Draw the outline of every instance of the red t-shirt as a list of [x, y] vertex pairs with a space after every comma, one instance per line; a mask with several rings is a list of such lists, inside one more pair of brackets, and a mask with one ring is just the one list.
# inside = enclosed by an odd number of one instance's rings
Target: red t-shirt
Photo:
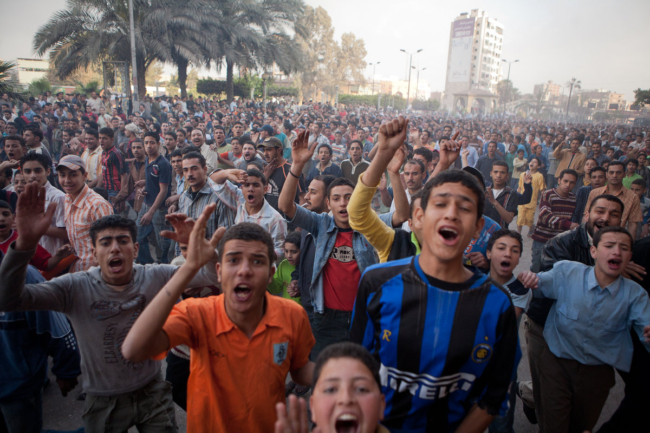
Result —
[[[50, 253], [41, 246], [37, 245], [36, 251], [29, 263], [35, 267], [40, 271], [46, 271], [48, 262], [51, 257], [52, 257]], [[9, 247], [11, 243], [15, 241], [18, 237], [17, 231], [13, 230], [11, 236], [5, 241], [0, 244], [0, 250], [6, 254]]]
[[352, 229], [343, 230], [339, 228], [334, 248], [323, 270], [323, 289], [325, 308], [351, 312], [354, 306], [354, 302], [357, 294], [361, 273], [357, 264], [353, 249], [353, 233]]

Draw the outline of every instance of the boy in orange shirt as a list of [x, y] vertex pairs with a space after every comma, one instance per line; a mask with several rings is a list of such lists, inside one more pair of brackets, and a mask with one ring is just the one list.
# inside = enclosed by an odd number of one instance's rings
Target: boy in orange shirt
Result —
[[[268, 232], [253, 223], [239, 223], [227, 231], [220, 227], [210, 241], [205, 239], [206, 222], [216, 206], [212, 204], [205, 208], [196, 224], [182, 215], [172, 215], [167, 218], [183, 220], [184, 224], [173, 224], [178, 232], [165, 234], [169, 237], [181, 239], [191, 230], [186, 261], [138, 318], [123, 344], [122, 353], [128, 359], [137, 362], [155, 357], [180, 344], [189, 345], [191, 358], [187, 405], [188, 432], [273, 431], [276, 419], [275, 404], [285, 401], [285, 385], [287, 374], [291, 373], [293, 381], [301, 385], [310, 385], [315, 365], [308, 360], [314, 341], [305, 310], [295, 302], [269, 294], [266, 289], [273, 279], [275, 256], [273, 242]], [[216, 267], [223, 294], [207, 298], [187, 299], [180, 303], [174, 304], [189, 282], [202, 266], [213, 258], [218, 243], [219, 259]]]

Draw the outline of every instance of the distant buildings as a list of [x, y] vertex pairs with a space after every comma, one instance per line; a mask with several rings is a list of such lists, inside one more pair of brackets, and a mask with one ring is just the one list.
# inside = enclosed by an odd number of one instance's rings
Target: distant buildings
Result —
[[580, 99], [580, 105], [586, 108], [589, 108], [601, 110], [626, 110], [628, 107], [624, 94], [620, 94], [602, 89], [596, 89], [592, 90], [584, 89], [577, 91]]
[[443, 105], [445, 109], [463, 108], [467, 111], [490, 111], [496, 107], [496, 99], [497, 84], [502, 80], [501, 55], [503, 43], [504, 25], [498, 22], [496, 18], [489, 17], [484, 10], [473, 9], [470, 14], [462, 12], [451, 24], [446, 78]]
[[49, 59], [40, 59], [18, 58], [16, 59], [18, 80], [20, 85], [27, 86], [34, 81], [42, 78], [46, 76], [49, 68]]
[[553, 82], [549, 80], [548, 83], [534, 85], [533, 95], [537, 95], [540, 93], [544, 94], [542, 100], [546, 101], [550, 101], [554, 97], [561, 97], [561, 90], [562, 86]]

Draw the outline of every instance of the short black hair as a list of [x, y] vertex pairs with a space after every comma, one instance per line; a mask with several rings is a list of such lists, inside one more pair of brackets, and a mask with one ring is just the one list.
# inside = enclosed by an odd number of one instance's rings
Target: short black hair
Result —
[[230, 227], [219, 242], [217, 248], [220, 263], [223, 258], [225, 244], [230, 240], [257, 241], [264, 243], [268, 247], [269, 263], [272, 265], [276, 258], [273, 241], [268, 231], [256, 224], [243, 222]]
[[286, 236], [284, 243], [290, 243], [297, 246], [299, 249], [301, 246], [301, 236], [300, 232], [298, 232], [294, 231]]
[[35, 152], [28, 152], [21, 157], [20, 162], [20, 166], [22, 170], [25, 163], [29, 161], [37, 161], [42, 165], [44, 169], [51, 169], [52, 165], [52, 161], [47, 155], [43, 154], [39, 154]]
[[196, 147], [191, 145], [188, 145], [181, 149], [180, 149], [182, 154], [184, 155], [191, 152], [199, 152], [200, 154], [200, 150]]
[[517, 240], [519, 244], [520, 248], [520, 253], [523, 253], [523, 239], [521, 235], [516, 231], [505, 228], [501, 228], [492, 234], [488, 242], [487, 246], [486, 251], [491, 251], [494, 245], [499, 238], [507, 236], [511, 237]]
[[577, 181], [579, 177], [578, 173], [574, 170], [568, 168], [561, 171], [558, 177], [558, 180], [562, 179], [564, 176], [565, 175], [571, 175], [575, 177]]
[[630, 240], [630, 247], [632, 247], [634, 243], [634, 239], [628, 230], [620, 226], [608, 226], [599, 230], [594, 234], [593, 239], [593, 246], [597, 248], [601, 240], [603, 235], [609, 233], [622, 233], [628, 236]]
[[137, 226], [135, 221], [122, 216], [113, 214], [114, 215], [105, 216], [93, 222], [90, 227], [89, 232], [93, 246], [95, 247], [98, 233], [106, 229], [126, 229], [129, 233], [133, 242], [135, 243], [137, 238]]
[[[336, 177], [332, 175], [318, 175], [311, 180], [315, 180], [323, 182], [324, 186], [324, 190], [326, 194], [331, 183], [335, 180], [336, 180]], [[308, 189], [309, 185], [307, 185]]]
[[424, 163], [422, 163], [422, 161], [414, 159], [408, 159], [404, 165], [409, 164], [414, 165], [418, 165], [421, 174], [426, 173], [426, 169]]
[[320, 144], [317, 149], [317, 153], [319, 152], [321, 148], [326, 148], [331, 156], [333, 153], [332, 147], [328, 144], [322, 143], [324, 144]]
[[[177, 156], [183, 157], [183, 154], [181, 149], [176, 149], [172, 152], [171, 152], [169, 156], [170, 160], [175, 157], [179, 157]], [[193, 152], [189, 152], [187, 153], [191, 153]]]
[[621, 166], [623, 171], [625, 171], [626, 168], [624, 163], [620, 161], [617, 160], [609, 162], [608, 169], [614, 166]]
[[104, 127], [99, 130], [99, 134], [105, 135], [111, 138], [114, 138], [114, 133], [113, 129], [108, 127]]
[[378, 362], [367, 349], [357, 343], [347, 342], [342, 342], [327, 346], [319, 355], [316, 359], [313, 374], [313, 379], [312, 388], [315, 388], [323, 368], [328, 361], [332, 359], [349, 358], [357, 360], [365, 365], [369, 369], [379, 388], [381, 389], [381, 385], [379, 371], [380, 367]]
[[602, 194], [600, 195], [595, 197], [590, 204], [590, 206], [588, 212], [591, 212], [592, 209], [595, 205], [597, 201], [601, 199], [605, 199], [605, 200], [617, 203], [621, 208], [621, 214], [623, 214], [624, 210], [625, 207], [623, 202], [617, 197], [613, 195], [609, 194]]
[[177, 135], [174, 131], [170, 130], [168, 130], [168, 131], [164, 133], [164, 135], [168, 135], [173, 136], [171, 137], [175, 140], [177, 140]]
[[507, 173], [509, 168], [507, 162], [502, 160], [495, 160], [492, 165], [492, 169], [496, 166], [506, 167], [506, 171]]
[[262, 183], [264, 186], [268, 184], [268, 181], [264, 174], [259, 170], [254, 169], [246, 170], [246, 174], [250, 177], [256, 177], [261, 179]]
[[433, 189], [446, 183], [459, 183], [472, 191], [476, 195], [477, 201], [477, 219], [481, 217], [483, 213], [485, 205], [485, 192], [473, 175], [462, 170], [447, 170], [437, 175], [428, 181], [423, 189], [423, 193], [421, 201], [421, 207], [425, 212], [427, 207], [430, 196]]
[[415, 156], [416, 155], [420, 155], [424, 157], [428, 164], [429, 163], [433, 161], [433, 152], [430, 150], [426, 148], [422, 147], [417, 149], [413, 152]]
[[638, 179], [633, 180], [631, 184], [632, 185], [636, 185], [640, 186], [644, 188], [648, 188], [647, 187], [645, 180], [641, 178], [636, 178]]
[[416, 205], [417, 200], [422, 198], [423, 194], [423, 189], [421, 189], [411, 196], [411, 199], [409, 205], [409, 217], [412, 218], [413, 216]]
[[256, 159], [249, 161], [246, 162], [246, 166], [250, 165], [254, 165], [258, 171], [263, 172], [263, 163], [260, 161]]
[[95, 129], [89, 128], [85, 131], [87, 135], [91, 135], [98, 139], [98, 131]]
[[326, 193], [326, 197], [329, 199], [332, 189], [339, 186], [349, 186], [354, 190], [355, 187], [353, 183], [348, 179], [344, 177], [339, 177], [332, 181], [327, 188]]
[[44, 137], [43, 131], [38, 126], [34, 125], [28, 125], [24, 128], [23, 132], [28, 131], [32, 132], [33, 136], [39, 137], [40, 141], [43, 141]]
[[638, 167], [639, 163], [638, 159], [634, 158], [628, 158], [625, 162], [626, 165], [630, 163], [632, 163]]
[[146, 137], [153, 137], [158, 144], [160, 141], [160, 139], [159, 134], [153, 131], [148, 131], [144, 134], [143, 138], [143, 142]]
[[604, 167], [600, 166], [597, 166], [592, 169], [589, 175], [593, 175], [593, 173], [597, 172], [601, 172], [605, 174], [606, 177], [607, 171]]
[[96, 187], [92, 189], [94, 190], [93, 191], [98, 194], [107, 201], [109, 201], [109, 197], [107, 189], [102, 187]]
[[17, 141], [21, 144], [19, 145], [24, 148], [25, 146], [25, 142], [22, 136], [18, 135], [10, 135], [5, 137], [4, 138], [4, 143], [11, 140], [12, 141]]
[[183, 156], [182, 160], [194, 159], [198, 159], [201, 166], [202, 167], [206, 167], [206, 160], [204, 156], [198, 152], [189, 152], [184, 155]]
[[13, 216], [14, 213], [14, 211], [13, 209], [9, 203], [3, 200], [0, 200], [0, 209], [6, 208], [4, 209], [9, 209]]

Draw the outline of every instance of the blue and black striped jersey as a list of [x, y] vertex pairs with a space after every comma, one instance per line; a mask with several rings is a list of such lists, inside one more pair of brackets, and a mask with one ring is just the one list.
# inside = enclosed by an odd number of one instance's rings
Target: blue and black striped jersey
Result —
[[424, 274], [419, 265], [419, 255], [397, 261], [372, 266], [364, 272], [359, 287], [351, 326], [350, 339], [363, 345], [379, 360], [382, 390], [386, 397], [385, 419], [381, 423], [392, 431], [414, 432], [451, 431], [455, 430], [475, 403], [492, 415], [504, 414], [508, 406], [508, 390], [521, 355], [519, 350], [516, 315], [509, 296], [502, 287], [478, 271], [468, 281], [458, 284], [444, 282]]

